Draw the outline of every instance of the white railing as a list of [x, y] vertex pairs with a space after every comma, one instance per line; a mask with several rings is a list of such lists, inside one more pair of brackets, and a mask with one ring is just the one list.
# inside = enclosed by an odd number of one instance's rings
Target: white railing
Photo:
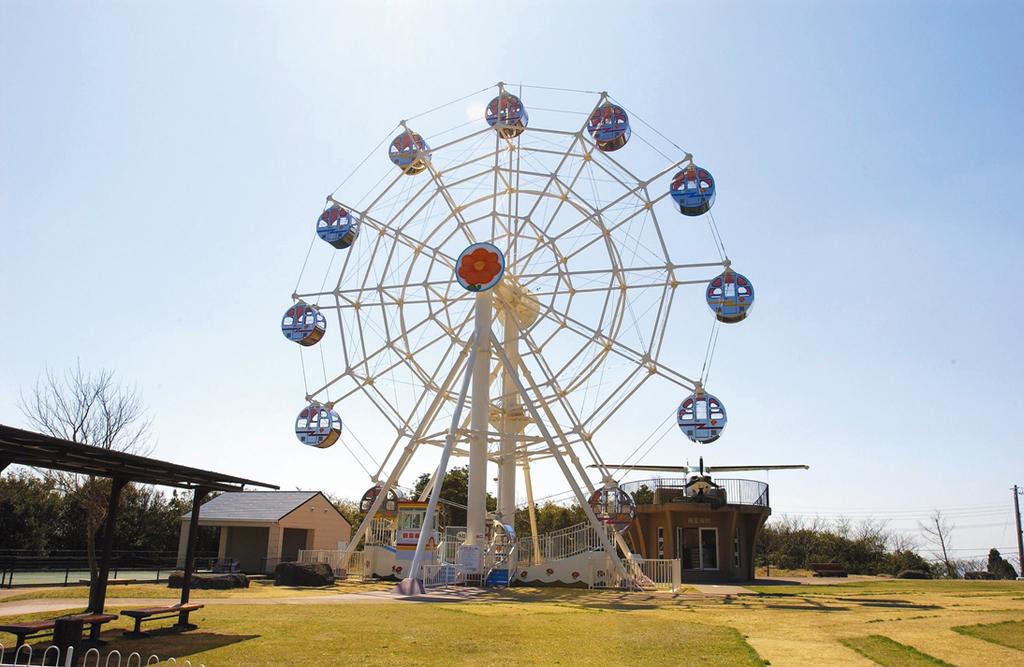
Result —
[[421, 566], [424, 588], [426, 589], [445, 588], [454, 585], [464, 583], [465, 579], [461, 568], [455, 565], [449, 564], [425, 564]]
[[352, 551], [346, 559], [344, 551], [334, 550], [299, 550], [297, 560], [301, 563], [324, 563], [330, 566], [336, 577], [342, 577], [357, 580], [363, 580], [363, 551]]
[[395, 541], [397, 525], [393, 519], [381, 518], [374, 518], [365, 536], [365, 545], [383, 545], [390, 546], [394, 545]]
[[628, 570], [635, 578], [639, 587], [645, 590], [667, 590], [676, 593], [681, 585], [681, 565], [679, 559], [648, 559], [636, 558], [624, 560]]
[[[7, 649], [0, 643], [0, 667], [21, 667], [32, 664], [60, 665], [67, 667], [78, 664], [74, 649], [69, 646], [64, 653], [58, 646], [49, 646], [44, 650], [34, 651], [31, 645], [23, 645], [16, 649]], [[144, 659], [137, 651], [124, 656], [117, 650], [110, 650], [104, 657], [97, 648], [89, 648], [82, 657], [81, 667], [145, 667], [165, 665], [167, 667], [192, 667], [192, 662], [186, 659], [179, 663], [175, 658], [170, 658], [163, 662], [156, 654]], [[34, 657], [41, 661], [37, 663], [32, 662]], [[205, 667], [201, 662], [199, 667]]]
[[[538, 537], [537, 544], [539, 548], [540, 560], [535, 560], [533, 537], [526, 537], [519, 540], [518, 557], [518, 566], [534, 565], [549, 560], [561, 559], [588, 552], [603, 550], [601, 534], [588, 521], [556, 531], [546, 533]], [[602, 526], [610, 543], [614, 541], [616, 532], [613, 526]]]

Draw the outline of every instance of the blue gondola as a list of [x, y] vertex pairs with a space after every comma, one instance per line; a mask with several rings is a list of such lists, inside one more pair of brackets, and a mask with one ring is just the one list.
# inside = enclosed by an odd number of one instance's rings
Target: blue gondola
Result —
[[342, 427], [340, 416], [334, 411], [323, 406], [310, 404], [299, 413], [295, 425], [295, 433], [300, 442], [305, 445], [322, 449], [330, 447], [340, 438]]
[[320, 238], [339, 249], [344, 249], [350, 247], [356, 239], [359, 233], [360, 225], [359, 220], [346, 209], [336, 203], [332, 203], [323, 212], [317, 221], [317, 232]]
[[627, 114], [623, 108], [615, 104], [607, 103], [597, 108], [590, 117], [587, 127], [588, 131], [600, 150], [606, 152], [611, 152], [619, 149], [627, 143], [631, 135], [631, 131]]
[[727, 422], [726, 411], [719, 399], [699, 388], [679, 405], [677, 416], [677, 424], [682, 431], [691, 441], [701, 444], [708, 444], [718, 439]]
[[421, 135], [407, 130], [394, 138], [390, 146], [389, 155], [392, 162], [408, 175], [412, 175], [420, 173], [426, 169], [427, 163], [431, 157], [430, 147]]
[[486, 109], [485, 116], [485, 121], [502, 136], [508, 139], [512, 139], [520, 135], [526, 128], [528, 124], [528, 114], [520, 98], [514, 95], [504, 93], [491, 100]]
[[706, 298], [708, 305], [719, 321], [726, 323], [734, 323], [739, 322], [746, 318], [754, 303], [754, 289], [750, 281], [744, 276], [729, 269], [709, 282], [706, 292]]
[[305, 346], [312, 346], [322, 339], [326, 331], [326, 320], [316, 307], [302, 303], [297, 303], [288, 309], [282, 318], [281, 327], [283, 334], [287, 339]]
[[715, 184], [712, 175], [705, 169], [691, 164], [676, 174], [671, 182], [670, 193], [681, 213], [688, 216], [698, 216], [706, 212], [712, 207], [715, 197]]

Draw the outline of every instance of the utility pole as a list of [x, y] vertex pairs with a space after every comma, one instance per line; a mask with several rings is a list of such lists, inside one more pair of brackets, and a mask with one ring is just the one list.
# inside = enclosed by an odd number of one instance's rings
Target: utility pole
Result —
[[1016, 534], [1018, 550], [1018, 579], [1024, 579], [1024, 536], [1022, 536], [1021, 516], [1019, 499], [1021, 492], [1015, 484], [1013, 489], [1016, 523]]

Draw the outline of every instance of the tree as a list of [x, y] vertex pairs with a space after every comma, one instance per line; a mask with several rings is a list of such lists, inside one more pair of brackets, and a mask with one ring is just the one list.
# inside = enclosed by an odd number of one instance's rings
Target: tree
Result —
[[[27, 394], [23, 390], [19, 402], [19, 408], [31, 426], [37, 430], [62, 439], [113, 450], [140, 454], [147, 453], [152, 422], [147, 413], [137, 388], [120, 385], [112, 371], [103, 369], [95, 373], [83, 371], [80, 362], [60, 376], [48, 368]], [[96, 554], [96, 536], [106, 517], [111, 482], [91, 475], [80, 475], [55, 471], [44, 471], [44, 478], [65, 493], [76, 497], [84, 515], [85, 538], [91, 581], [96, 581], [99, 569]]]
[[[452, 468], [446, 472], [442, 485], [439, 497], [441, 501], [438, 510], [438, 526], [466, 526], [467, 520], [468, 489], [469, 473], [468, 466]], [[418, 497], [423, 492], [430, 480], [432, 473], [423, 473], [419, 477], [414, 488], [414, 497]], [[491, 511], [496, 510], [496, 500], [491, 493], [486, 493], [486, 510]]]
[[933, 547], [940, 550], [945, 571], [948, 577], [957, 578], [958, 574], [958, 568], [950, 559], [948, 553], [951, 548], [951, 535], [956, 526], [944, 518], [940, 510], [935, 510], [927, 523], [919, 523], [919, 528], [924, 534], [925, 538]]
[[1013, 580], [1017, 578], [1017, 572], [1009, 562], [1003, 558], [997, 549], [994, 548], [989, 551], [987, 566], [987, 571], [998, 579], [1008, 579]]

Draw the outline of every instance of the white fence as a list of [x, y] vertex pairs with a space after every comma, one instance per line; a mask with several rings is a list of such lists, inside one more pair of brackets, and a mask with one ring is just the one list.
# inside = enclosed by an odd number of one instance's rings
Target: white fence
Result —
[[[125, 657], [118, 650], [111, 650], [104, 657], [97, 648], [89, 648], [82, 656], [80, 664], [72, 648], [68, 647], [64, 653], [56, 646], [50, 646], [42, 650], [34, 650], [32, 646], [26, 644], [16, 649], [7, 649], [0, 643], [0, 667], [21, 667], [32, 664], [35, 657], [35, 664], [54, 665], [68, 667], [78, 664], [82, 667], [144, 667], [165, 665], [167, 667], [192, 667], [192, 662], [186, 659], [179, 663], [174, 657], [162, 662], [158, 656], [154, 655], [144, 659], [139, 653], [133, 652]], [[202, 663], [197, 667], [205, 667]]]
[[674, 593], [681, 587], [681, 564], [679, 559], [645, 559], [638, 558], [627, 560], [634, 564], [630, 567], [627, 562], [627, 571], [638, 573], [641, 587], [646, 589], [653, 588], [657, 590], [668, 590]]
[[335, 550], [299, 550], [297, 560], [301, 563], [324, 563], [330, 566], [336, 577], [359, 580], [363, 580], [363, 551], [354, 551], [346, 558], [343, 551]]
[[425, 564], [421, 566], [422, 568], [423, 585], [425, 589], [445, 588], [454, 585], [465, 584], [465, 577], [462, 568], [451, 564]]

